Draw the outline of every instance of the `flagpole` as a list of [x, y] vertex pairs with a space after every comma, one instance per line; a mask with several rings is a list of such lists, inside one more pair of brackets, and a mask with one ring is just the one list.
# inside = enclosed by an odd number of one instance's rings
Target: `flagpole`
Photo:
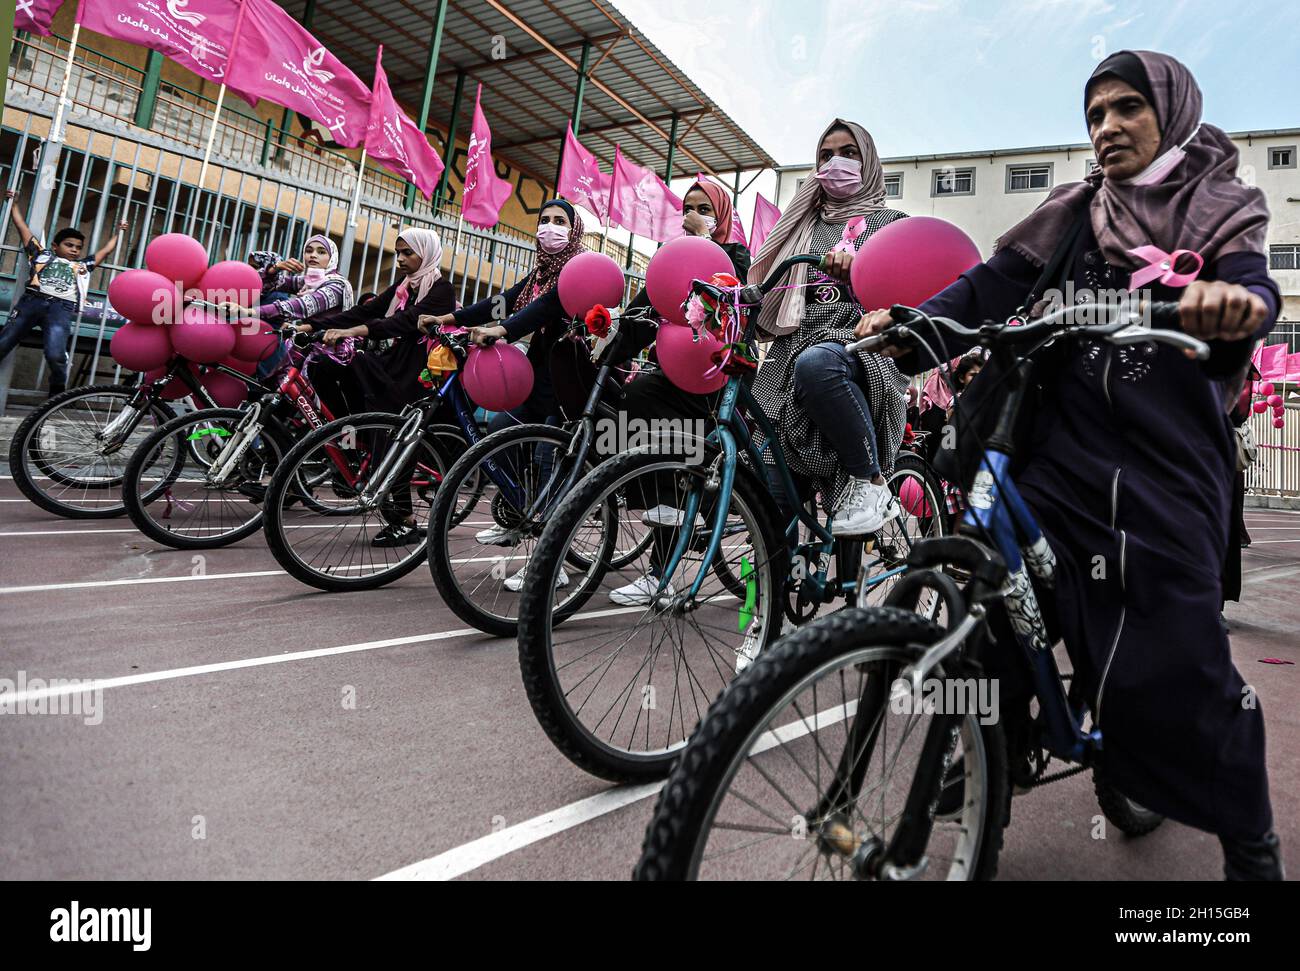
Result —
[[69, 91], [73, 64], [79, 41], [80, 24], [79, 19], [74, 25], [70, 39], [63, 80], [61, 84], [59, 97], [51, 127], [49, 141], [57, 143], [63, 141], [62, 128]]
[[605, 256], [609, 235], [610, 225], [608, 213], [607, 212], [604, 221], [604, 232], [601, 247], [601, 254]]
[[[215, 144], [216, 137], [227, 88], [224, 80], [220, 85], [206, 147], [193, 197], [195, 203], [187, 227], [187, 232], [192, 232], [198, 212], [197, 200], [203, 189]], [[241, 2], [239, 8], [228, 54], [228, 63], [233, 63], [237, 53], [237, 47], [244, 17], [245, 5]]]
[[449, 280], [454, 273], [456, 256], [459, 250], [464, 218], [462, 210], [458, 217], [456, 232], [452, 249], [451, 260], [449, 266]]

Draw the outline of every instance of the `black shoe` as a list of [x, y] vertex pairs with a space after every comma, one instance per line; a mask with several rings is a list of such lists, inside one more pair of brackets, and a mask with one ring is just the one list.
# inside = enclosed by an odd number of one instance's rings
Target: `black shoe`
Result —
[[1231, 840], [1221, 836], [1220, 841], [1224, 851], [1224, 865], [1225, 879], [1229, 881], [1281, 881], [1286, 879], [1280, 851], [1280, 842], [1276, 834], [1271, 831], [1261, 838], [1251, 841]]
[[235, 491], [246, 497], [255, 504], [260, 504], [264, 501], [267, 490], [266, 486], [259, 483], [251, 482], [242, 482], [236, 486]]
[[413, 545], [423, 538], [424, 530], [416, 526], [405, 524], [391, 524], [384, 527], [371, 541], [372, 547], [381, 548], [398, 548]]

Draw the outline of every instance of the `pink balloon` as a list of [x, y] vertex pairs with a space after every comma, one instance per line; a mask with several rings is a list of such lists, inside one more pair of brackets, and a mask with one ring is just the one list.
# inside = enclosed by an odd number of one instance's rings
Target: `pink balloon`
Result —
[[922, 486], [915, 478], [908, 476], [901, 484], [899, 491], [899, 497], [904, 508], [914, 516], [924, 518], [932, 516], [932, 511]]
[[1253, 412], [1256, 414], [1264, 414], [1268, 409], [1267, 403], [1263, 401], [1256, 401], [1253, 406]]
[[239, 360], [260, 363], [273, 355], [280, 345], [280, 339], [276, 331], [263, 321], [242, 320], [232, 326], [237, 336], [231, 356]]
[[533, 390], [534, 378], [532, 365], [525, 354], [513, 345], [497, 342], [488, 347], [472, 347], [461, 375], [465, 390], [474, 403], [488, 411], [503, 412], [517, 408], [525, 402]]
[[232, 355], [219, 363], [220, 365], [239, 372], [248, 376], [252, 376], [256, 373], [257, 367], [257, 362], [247, 361], [241, 360]]
[[229, 375], [213, 370], [203, 375], [201, 383], [219, 407], [234, 408], [244, 401], [247, 396], [248, 388], [245, 383]]
[[208, 255], [202, 244], [192, 237], [179, 233], [171, 233], [157, 237], [146, 247], [145, 262], [150, 270], [163, 276], [179, 285], [180, 289], [186, 290], [197, 286], [208, 268]]
[[682, 305], [690, 294], [692, 281], [697, 279], [707, 281], [716, 273], [734, 273], [734, 267], [725, 251], [710, 239], [699, 237], [681, 237], [663, 246], [650, 261], [646, 273], [646, 286], [650, 300], [656, 312], [673, 323], [686, 326], [687, 320]]
[[1270, 382], [1262, 385], [1260, 389], [1260, 393], [1265, 396], [1273, 396], [1276, 392], [1276, 386]]
[[601, 253], [585, 252], [574, 257], [563, 269], [558, 280], [558, 289], [561, 302], [566, 314], [570, 317], [583, 317], [595, 306], [616, 307], [622, 303], [625, 286], [623, 271], [613, 259]]
[[262, 277], [252, 266], [240, 261], [224, 261], [215, 264], [204, 272], [198, 286], [203, 293], [203, 298], [212, 303], [233, 302], [249, 308], [259, 306], [262, 289]]
[[960, 229], [944, 220], [932, 217], [911, 217], [894, 221], [868, 238], [853, 261], [851, 273], [852, 286], [859, 303], [868, 311], [888, 308], [898, 303], [915, 308], [953, 283], [966, 271], [981, 262], [979, 250], [971, 239]]
[[717, 391], [727, 383], [728, 376], [721, 373], [707, 379], [704, 374], [714, 367], [712, 355], [724, 348], [723, 342], [706, 331], [697, 333], [689, 325], [665, 324], [658, 329], [656, 352], [662, 372], [678, 387], [691, 394], [707, 394]]
[[176, 319], [181, 302], [180, 294], [173, 282], [163, 275], [145, 269], [132, 269], [117, 275], [110, 283], [108, 289], [108, 300], [113, 309], [130, 320], [142, 323], [170, 324]]
[[1272, 394], [1267, 397], [1268, 405], [1275, 408], [1284, 406], [1284, 402], [1280, 395]]
[[[176, 377], [166, 386], [161, 395], [164, 400], [173, 401], [182, 399], [191, 394], [188, 388], [180, 378]], [[143, 376], [146, 382], [156, 381], [164, 377], [167, 372], [167, 368], [159, 367], [148, 372]], [[193, 375], [198, 376], [198, 366], [191, 363], [188, 367]]]
[[1283, 429], [1285, 426], [1285, 418], [1275, 418], [1273, 424], [1276, 429]]
[[199, 307], [191, 306], [184, 309], [181, 322], [170, 328], [172, 344], [178, 354], [193, 362], [202, 363], [214, 363], [230, 355], [235, 346], [236, 336], [234, 328]]
[[119, 328], [112, 337], [110, 344], [110, 353], [121, 366], [130, 370], [146, 372], [164, 366], [174, 353], [170, 339], [169, 328], [131, 322]]

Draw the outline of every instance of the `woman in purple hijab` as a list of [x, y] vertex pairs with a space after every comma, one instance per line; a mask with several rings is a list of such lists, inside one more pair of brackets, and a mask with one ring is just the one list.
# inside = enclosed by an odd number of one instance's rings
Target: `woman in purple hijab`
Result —
[[[1254, 344], [1272, 328], [1281, 303], [1264, 254], [1269, 215], [1263, 194], [1237, 179], [1238, 151], [1223, 131], [1201, 121], [1202, 95], [1189, 69], [1169, 56], [1148, 52], [1123, 52], [1103, 61], [1086, 86], [1085, 114], [1099, 166], [1086, 181], [1059, 186], [1033, 214], [1003, 237], [994, 256], [924, 305], [923, 311], [969, 323], [1006, 319], [1058, 288], [1092, 292], [1146, 290], [1151, 299], [1180, 302], [1182, 329], [1212, 344], [1212, 357], [1202, 365], [1165, 346], [1120, 347], [1078, 339], [1064, 340], [1038, 357], [1036, 406], [1028, 407], [1014, 478], [1057, 554], [1061, 567], [1055, 592], [1040, 591], [1052, 628], [1063, 638], [1105, 744], [1103, 765], [1110, 781], [1137, 803], [1220, 837], [1228, 879], [1282, 879], [1282, 864], [1269, 801], [1262, 709], [1235, 666], [1219, 618], [1236, 458], [1228, 410], [1237, 398]], [[986, 371], [962, 400], [966, 410], [998, 393], [997, 376]], [[863, 319], [858, 334], [876, 333], [887, 325], [887, 311]], [[1044, 269], [1058, 254], [1065, 260], [1063, 278], [1043, 282]], [[907, 374], [930, 366], [910, 352], [898, 361]], [[1004, 700], [1015, 687], [1010, 665], [1001, 686]]]

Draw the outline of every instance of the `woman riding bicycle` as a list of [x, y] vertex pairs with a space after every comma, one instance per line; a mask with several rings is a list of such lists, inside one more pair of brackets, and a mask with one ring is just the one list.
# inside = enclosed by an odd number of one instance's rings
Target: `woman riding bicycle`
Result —
[[[1106, 772], [1122, 792], [1147, 808], [1220, 836], [1229, 879], [1281, 879], [1282, 864], [1269, 801], [1262, 715], [1257, 700], [1236, 669], [1218, 619], [1236, 453], [1227, 413], [1237, 398], [1253, 346], [1273, 325], [1281, 302], [1264, 254], [1269, 215], [1262, 192], [1237, 179], [1238, 149], [1223, 132], [1201, 121], [1202, 95], [1189, 69], [1165, 54], [1123, 51], [1102, 62], [1085, 87], [1085, 115], [1100, 167], [1084, 182], [1059, 186], [1039, 209], [1001, 239], [995, 255], [920, 308], [927, 314], [969, 322], [1007, 319], [1051, 288], [1084, 292], [1144, 290], [1155, 300], [1180, 300], [1182, 329], [1212, 345], [1212, 357], [1202, 365], [1167, 347], [1066, 341], [1038, 356], [1034, 395], [1017, 436], [1026, 442], [1014, 480], [1048, 538], [1058, 562], [1054, 596], [1040, 592], [1052, 631], [1063, 637], [1104, 739]], [[987, 402], [1006, 382], [986, 367], [957, 408], [958, 429], [995, 410]], [[936, 363], [916, 350], [898, 354], [904, 373], [918, 374]], [[887, 310], [863, 318], [858, 336], [879, 333], [890, 324]], [[1027, 694], [1008, 667], [1000, 672], [1003, 701]], [[1055, 264], [1064, 268], [1059, 280], [1044, 271]], [[999, 639], [1013, 644], [1004, 618]], [[963, 466], [964, 484], [976, 470]]]
[[[674, 420], [681, 427], [698, 426], [709, 420], [716, 410], [720, 392], [707, 395], [693, 394], [680, 389], [661, 372], [656, 371], [636, 377], [625, 389], [621, 407], [630, 421]], [[683, 230], [686, 235], [709, 238], [720, 245], [731, 261], [737, 279], [745, 280], [751, 263], [751, 254], [745, 244], [732, 242], [733, 214], [732, 201], [724, 188], [710, 181], [700, 181], [692, 185], [683, 198]], [[610, 592], [609, 599], [620, 606], [637, 606], [649, 604], [658, 586], [656, 567], [666, 562], [671, 543], [670, 529], [681, 524], [684, 514], [666, 499], [674, 493], [668, 483], [658, 482], [658, 489], [639, 489], [627, 497], [630, 507], [644, 509], [643, 521], [656, 529], [650, 573]], [[636, 354], [654, 340], [654, 328], [633, 322], [635, 318], [630, 316], [631, 331], [625, 336], [624, 353]], [[626, 316], [651, 307], [648, 289], [643, 288], [624, 310]]]
[[782, 261], [797, 254], [826, 255], [826, 271], [833, 279], [807, 289], [808, 267], [801, 266], [790, 276], [791, 289], [765, 303], [757, 321], [763, 338], [773, 342], [754, 382], [753, 395], [778, 428], [791, 470], [810, 479], [834, 515], [831, 530], [836, 536], [859, 536], [876, 532], [899, 512], [883, 477], [891, 471], [904, 433], [907, 384], [891, 361], [872, 353], [850, 354], [845, 348], [862, 313], [846, 282], [853, 255], [872, 234], [906, 214], [885, 207], [884, 178], [874, 141], [862, 126], [836, 118], [818, 142], [818, 173], [807, 180], [776, 224], [750, 269], [749, 283], [759, 283]]

